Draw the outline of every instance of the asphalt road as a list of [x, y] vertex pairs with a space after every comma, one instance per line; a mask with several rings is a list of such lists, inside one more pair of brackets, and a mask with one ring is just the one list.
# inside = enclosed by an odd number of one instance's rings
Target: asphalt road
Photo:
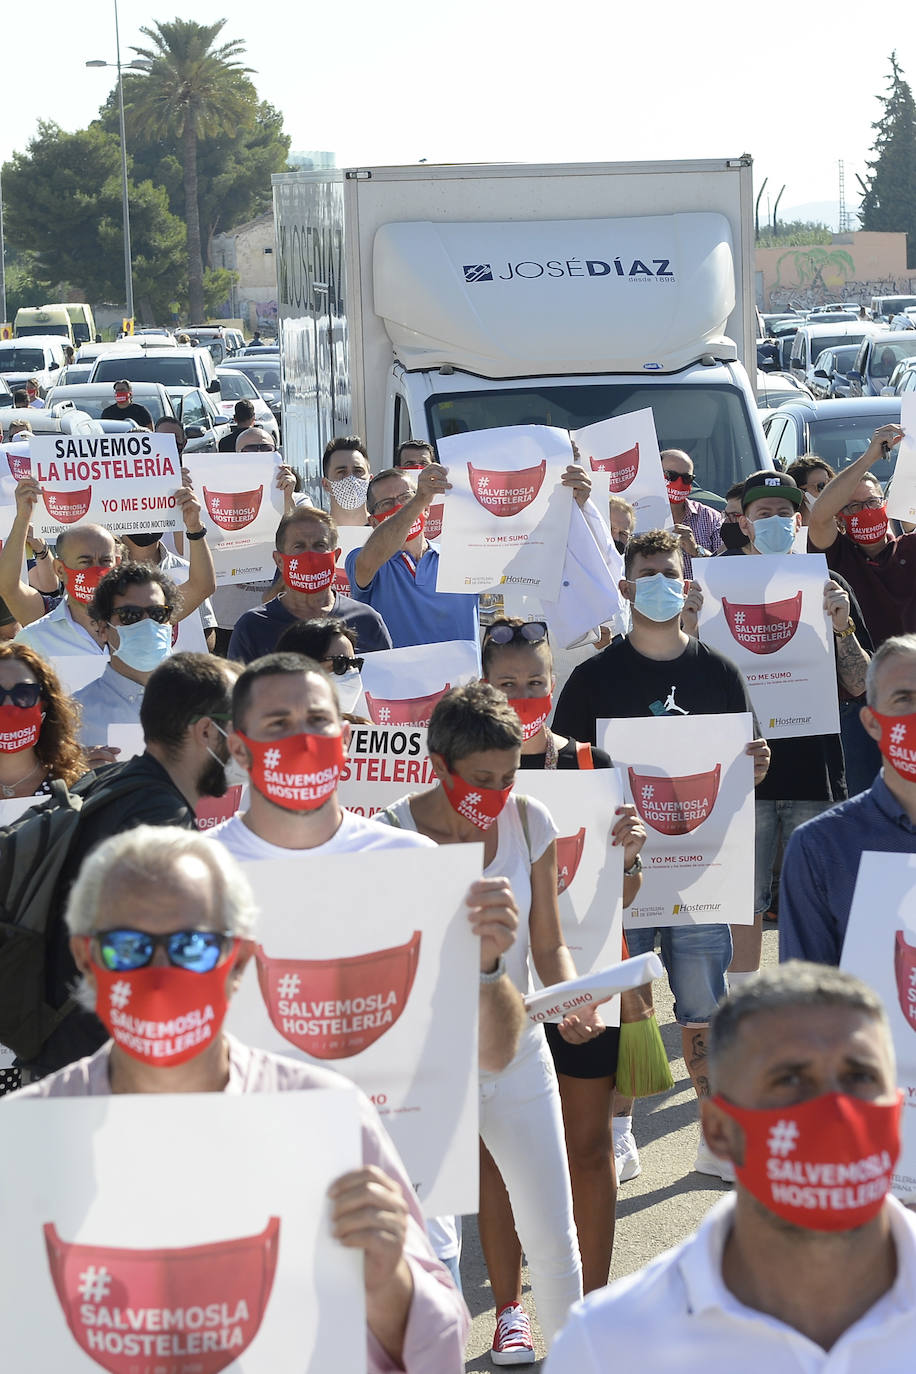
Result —
[[[618, 1196], [616, 1232], [611, 1281], [631, 1273], [693, 1232], [710, 1206], [729, 1188], [714, 1178], [691, 1172], [699, 1137], [696, 1100], [681, 1053], [681, 1034], [672, 1017], [672, 1001], [664, 978], [655, 984], [655, 1007], [676, 1085], [665, 1095], [636, 1101], [633, 1122], [643, 1171], [638, 1178], [621, 1185]], [[489, 1355], [495, 1326], [491, 1294], [474, 1218], [464, 1218], [464, 1238], [461, 1268], [464, 1295], [473, 1319], [466, 1357], [466, 1371], [493, 1371]], [[777, 963], [777, 935], [775, 927], [765, 929], [763, 964]], [[545, 1352], [536, 1322], [525, 1270], [523, 1301], [532, 1318], [536, 1349], [542, 1358]], [[541, 1369], [541, 1360], [525, 1369]]]

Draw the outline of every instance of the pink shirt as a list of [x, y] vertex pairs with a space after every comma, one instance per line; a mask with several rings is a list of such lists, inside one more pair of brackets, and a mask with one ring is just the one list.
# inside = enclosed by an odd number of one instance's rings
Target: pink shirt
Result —
[[[279, 1092], [326, 1088], [357, 1093], [360, 1106], [364, 1165], [375, 1164], [400, 1185], [409, 1209], [408, 1226], [404, 1252], [413, 1280], [414, 1289], [404, 1342], [403, 1365], [395, 1365], [371, 1332], [367, 1330], [367, 1374], [390, 1374], [401, 1369], [410, 1374], [463, 1374], [464, 1348], [470, 1321], [467, 1309], [447, 1270], [435, 1257], [426, 1234], [421, 1210], [403, 1165], [373, 1106], [361, 1091], [337, 1073], [246, 1046], [227, 1034], [230, 1056], [228, 1093]], [[111, 1041], [90, 1057], [77, 1061], [5, 1098], [6, 1103], [20, 1097], [66, 1097], [111, 1095], [108, 1066]]]

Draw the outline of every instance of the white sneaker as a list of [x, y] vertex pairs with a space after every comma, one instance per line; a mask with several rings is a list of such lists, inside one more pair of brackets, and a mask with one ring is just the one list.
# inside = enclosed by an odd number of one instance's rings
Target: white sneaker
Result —
[[735, 1183], [735, 1171], [731, 1161], [716, 1156], [709, 1148], [702, 1135], [701, 1136], [696, 1158], [693, 1167], [693, 1171], [718, 1178], [724, 1182], [731, 1184]]
[[635, 1138], [631, 1128], [625, 1132], [614, 1136], [614, 1148], [615, 1164], [618, 1183], [626, 1182], [638, 1176], [642, 1172]]
[[497, 1314], [495, 1332], [490, 1357], [494, 1365], [515, 1365], [532, 1364], [535, 1360], [535, 1354], [528, 1316], [521, 1304], [514, 1302], [505, 1305]]

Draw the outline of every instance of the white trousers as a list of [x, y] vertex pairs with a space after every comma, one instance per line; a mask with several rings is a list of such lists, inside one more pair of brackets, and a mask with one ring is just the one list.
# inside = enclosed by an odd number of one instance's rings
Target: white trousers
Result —
[[480, 1075], [480, 1135], [500, 1171], [508, 1191], [518, 1235], [528, 1263], [539, 1324], [548, 1348], [564, 1323], [570, 1306], [582, 1297], [582, 1270], [572, 1206], [572, 1199], [557, 1078], [543, 1032], [539, 1027], [531, 1027], [512, 1062], [501, 1073]]

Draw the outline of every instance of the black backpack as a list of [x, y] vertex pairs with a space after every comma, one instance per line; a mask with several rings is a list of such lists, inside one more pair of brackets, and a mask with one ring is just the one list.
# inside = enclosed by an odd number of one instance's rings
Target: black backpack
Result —
[[136, 778], [122, 779], [121, 773], [126, 764], [116, 764], [85, 775], [70, 789], [62, 780], [50, 780], [51, 798], [29, 809], [8, 826], [0, 827], [0, 1041], [26, 1062], [37, 1057], [46, 1040], [77, 1005], [71, 997], [57, 1010], [46, 1002], [47, 935], [60, 904], [59, 882], [75, 842], [82, 819], [136, 790]]

